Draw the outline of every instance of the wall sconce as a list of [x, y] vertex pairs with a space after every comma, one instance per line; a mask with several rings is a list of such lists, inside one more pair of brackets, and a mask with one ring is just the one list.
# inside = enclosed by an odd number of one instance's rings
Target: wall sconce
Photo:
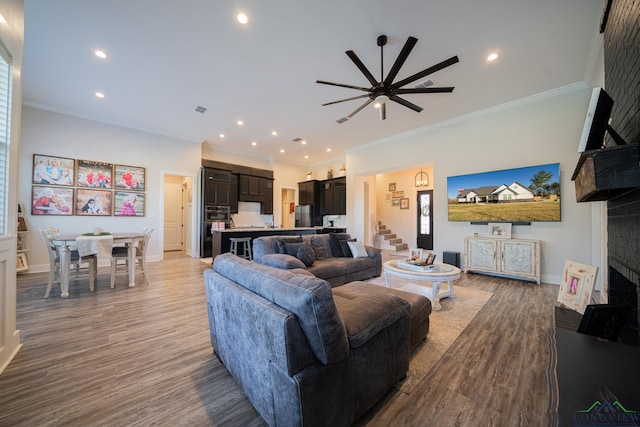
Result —
[[423, 172], [422, 167], [420, 171], [420, 172], [415, 175], [415, 187], [425, 187], [429, 185], [429, 178], [427, 173]]

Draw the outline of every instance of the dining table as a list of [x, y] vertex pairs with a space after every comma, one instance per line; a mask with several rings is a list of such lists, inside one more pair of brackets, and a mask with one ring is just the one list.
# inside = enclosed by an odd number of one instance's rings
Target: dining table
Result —
[[[66, 299], [69, 295], [69, 275], [71, 259], [71, 252], [77, 249], [77, 238], [82, 236], [82, 238], [91, 237], [91, 234], [67, 234], [63, 233], [54, 235], [50, 237], [51, 242], [56, 246], [59, 255], [61, 272], [60, 275], [61, 297]], [[95, 236], [96, 240], [106, 234], [112, 236], [113, 245], [125, 245], [128, 249], [128, 265], [129, 287], [135, 287], [135, 260], [137, 248], [137, 243], [144, 239], [144, 234], [141, 232], [117, 232], [113, 233], [103, 233]]]

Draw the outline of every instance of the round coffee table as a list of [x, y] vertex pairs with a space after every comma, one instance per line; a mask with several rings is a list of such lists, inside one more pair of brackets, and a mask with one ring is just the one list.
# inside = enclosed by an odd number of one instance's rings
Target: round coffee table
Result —
[[[400, 267], [397, 260], [392, 260], [384, 263], [383, 268], [385, 278], [386, 286], [391, 288], [391, 277], [393, 276], [414, 281], [431, 282], [431, 287], [424, 286], [410, 283], [405, 283], [401, 289], [407, 291], [421, 294], [427, 297], [431, 300], [433, 310], [440, 310], [441, 306], [439, 302], [441, 298], [455, 298], [453, 287], [453, 281], [459, 278], [461, 273], [460, 269], [452, 265], [440, 263], [434, 263], [433, 269], [423, 270], [416, 270]], [[447, 289], [440, 289], [440, 285], [443, 281], [448, 283]]]

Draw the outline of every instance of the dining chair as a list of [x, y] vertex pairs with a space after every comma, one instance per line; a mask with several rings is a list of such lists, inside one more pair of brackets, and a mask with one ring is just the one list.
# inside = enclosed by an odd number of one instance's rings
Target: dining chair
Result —
[[[59, 230], [52, 228], [39, 229], [40, 234], [45, 242], [50, 262], [50, 267], [48, 283], [44, 298], [48, 298], [52, 289], [54, 283], [60, 284], [62, 275], [60, 259], [58, 249], [51, 239], [56, 236], [54, 235], [59, 234]], [[75, 277], [79, 278], [88, 275], [89, 279], [90, 291], [94, 291], [95, 279], [97, 275], [97, 259], [95, 255], [80, 257], [77, 250], [72, 250], [70, 254], [71, 258], [69, 270], [70, 277]], [[87, 268], [83, 268], [86, 263]]]
[[[153, 231], [153, 227], [144, 227], [143, 232], [144, 238], [138, 242], [136, 248], [135, 263], [136, 261], [143, 274], [145, 282], [149, 284], [149, 280], [147, 272], [146, 257], [147, 248], [150, 237]], [[128, 247], [124, 246], [114, 246], [111, 255], [111, 276], [110, 287], [114, 289], [118, 265], [124, 265], [128, 267]], [[122, 263], [118, 264], [118, 261], [125, 261]]]

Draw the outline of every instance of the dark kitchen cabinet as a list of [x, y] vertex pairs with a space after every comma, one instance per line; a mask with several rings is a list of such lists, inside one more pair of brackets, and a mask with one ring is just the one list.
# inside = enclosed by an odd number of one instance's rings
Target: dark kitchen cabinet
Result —
[[342, 215], [346, 214], [346, 178], [336, 178], [321, 182], [320, 203], [321, 211], [322, 215]]
[[203, 180], [204, 204], [229, 206], [230, 200], [231, 173], [227, 171], [208, 168], [204, 167], [204, 171]]
[[320, 193], [317, 190], [318, 184], [318, 180], [311, 180], [298, 183], [299, 189], [299, 205], [307, 205], [309, 204], [314, 205], [318, 204], [317, 195]]
[[[244, 175], [239, 175], [239, 200], [246, 202], [263, 202], [264, 198], [264, 184], [262, 181], [266, 179], [266, 178]], [[261, 190], [261, 186], [263, 187]]]
[[239, 190], [238, 179], [238, 174], [231, 174], [229, 190], [229, 201], [230, 213], [234, 214], [238, 212], [238, 194]]
[[273, 180], [264, 178], [261, 178], [260, 185], [260, 192], [263, 198], [263, 202], [261, 204], [261, 213], [264, 214], [273, 215]]

